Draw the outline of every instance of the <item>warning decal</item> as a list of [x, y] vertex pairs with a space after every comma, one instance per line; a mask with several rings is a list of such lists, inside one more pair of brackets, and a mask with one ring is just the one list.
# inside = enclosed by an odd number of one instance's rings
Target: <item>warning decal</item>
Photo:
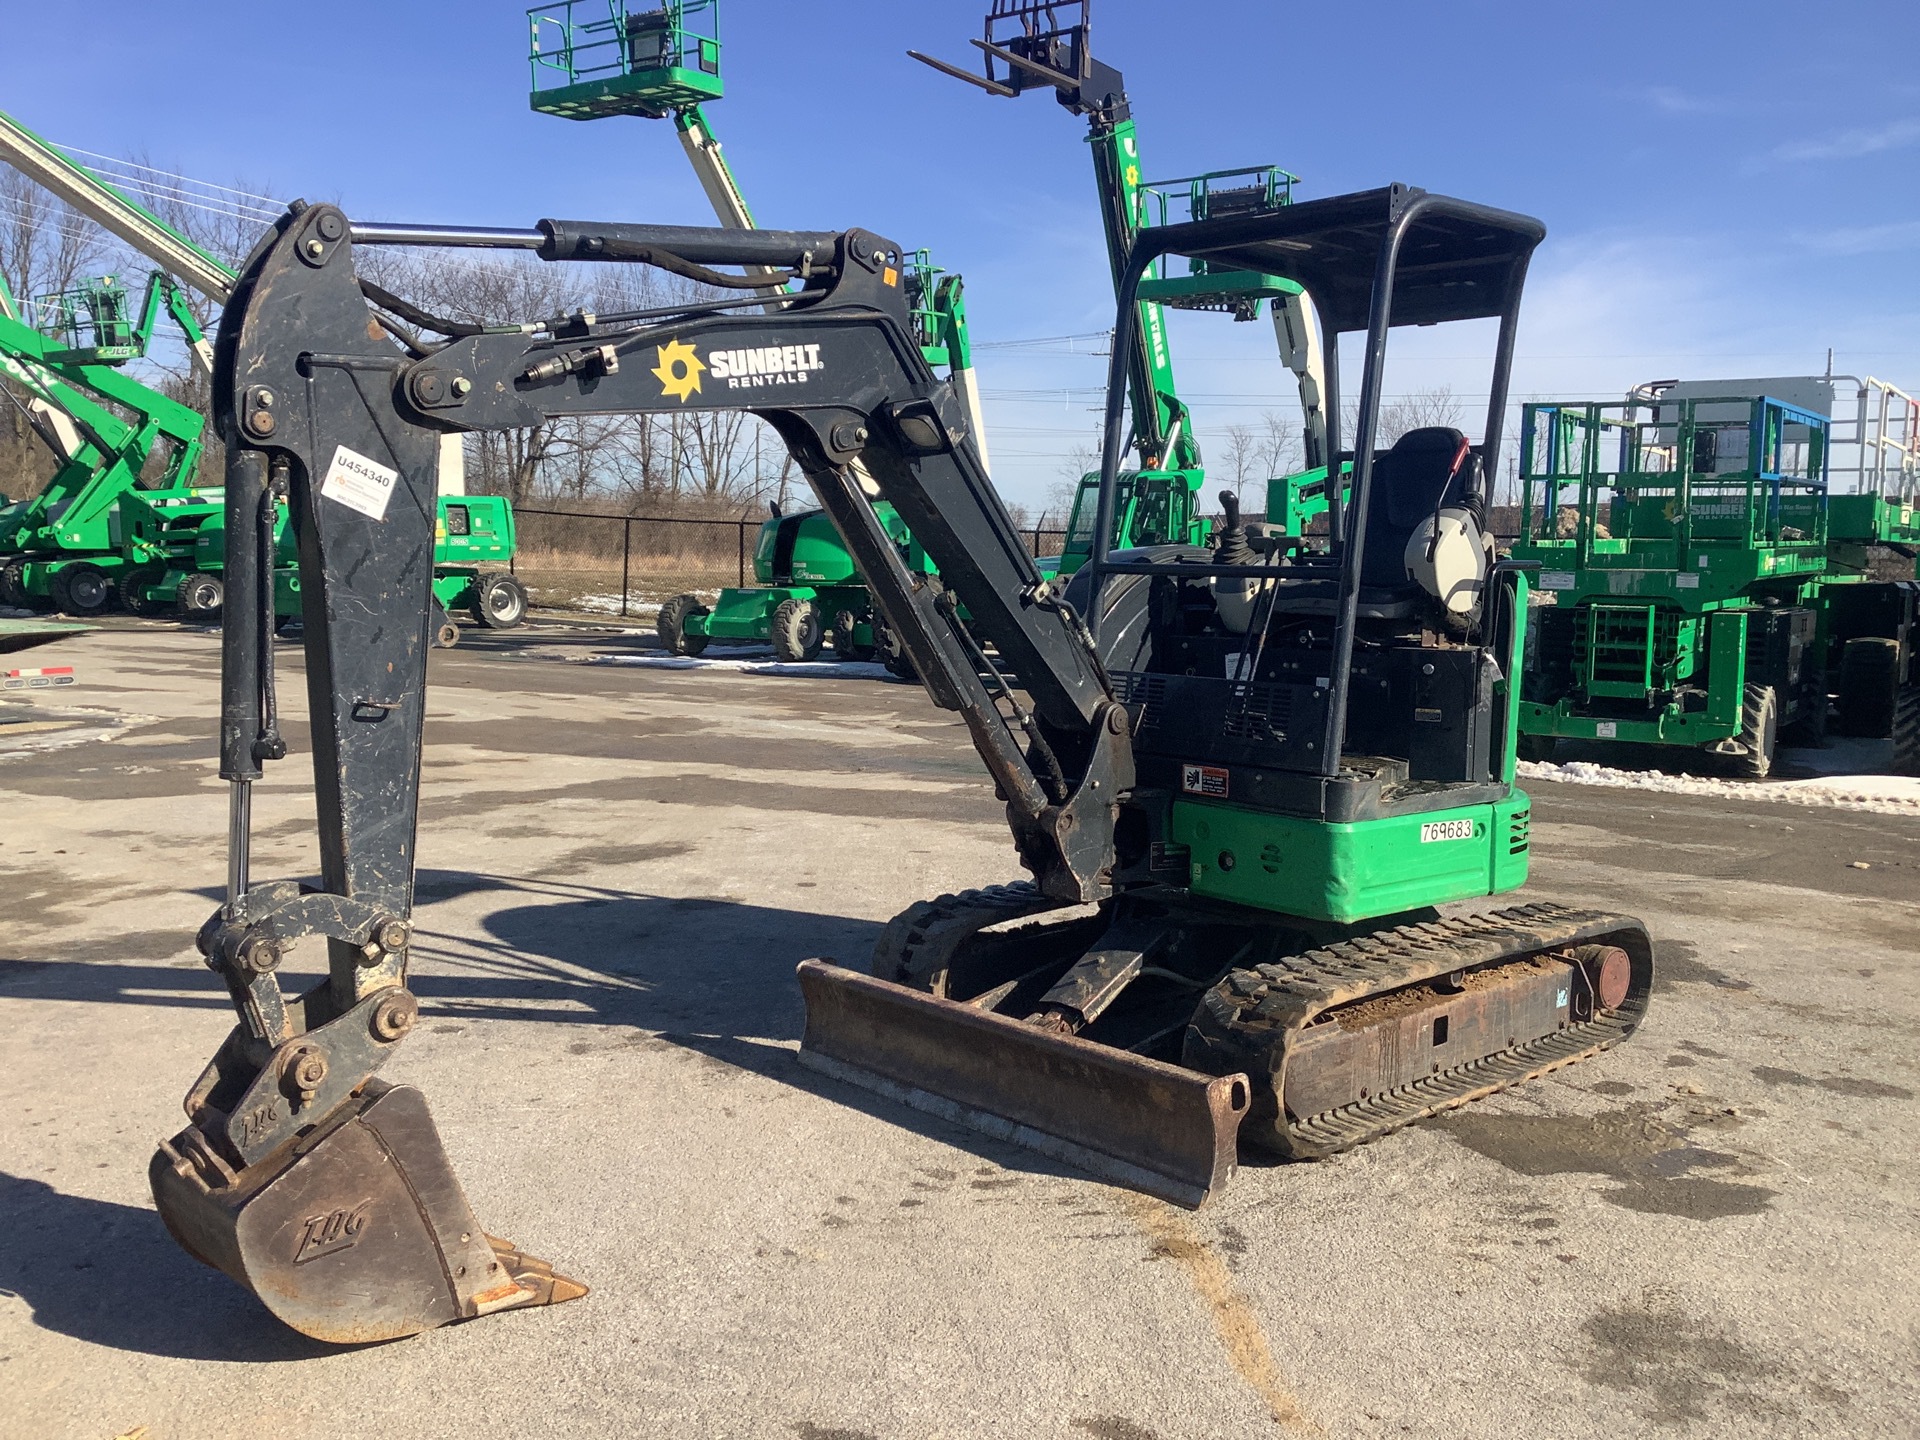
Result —
[[1229, 772], [1224, 768], [1184, 763], [1182, 767], [1182, 791], [1187, 794], [1222, 799], [1228, 798]]

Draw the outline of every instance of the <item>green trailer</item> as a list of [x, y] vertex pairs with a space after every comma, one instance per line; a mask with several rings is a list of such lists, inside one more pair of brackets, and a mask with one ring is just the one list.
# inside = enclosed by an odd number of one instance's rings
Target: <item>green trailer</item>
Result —
[[1832, 715], [1851, 733], [1886, 736], [1920, 683], [1914, 650], [1920, 642], [1920, 584], [1869, 578], [1869, 549], [1920, 543], [1910, 497], [1830, 493], [1831, 421], [1826, 412], [1762, 394], [1716, 394], [1696, 384], [1687, 394], [1644, 388], [1620, 403], [1533, 403], [1523, 407], [1521, 532], [1512, 556], [1538, 567], [1539, 608], [1532, 627], [1519, 716], [1525, 757], [1545, 760], [1561, 738], [1682, 748], [1724, 756], [1746, 777], [1767, 775], [1781, 735], [1818, 744]]

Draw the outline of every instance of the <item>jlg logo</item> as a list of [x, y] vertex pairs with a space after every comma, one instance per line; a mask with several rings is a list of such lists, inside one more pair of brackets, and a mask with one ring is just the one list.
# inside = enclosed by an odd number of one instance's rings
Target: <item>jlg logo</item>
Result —
[[357, 1242], [363, 1229], [370, 1199], [350, 1208], [340, 1208], [326, 1214], [308, 1217], [303, 1223], [303, 1230], [293, 1263], [297, 1265], [349, 1248]]

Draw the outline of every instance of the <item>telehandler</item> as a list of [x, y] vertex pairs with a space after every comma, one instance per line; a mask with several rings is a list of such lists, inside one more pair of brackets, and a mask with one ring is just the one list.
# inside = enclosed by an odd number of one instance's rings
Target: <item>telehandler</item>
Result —
[[[369, 1341], [585, 1292], [481, 1226], [464, 1197], [420, 1092], [375, 1075], [420, 1014], [407, 982], [431, 599], [435, 461], [440, 436], [583, 414], [745, 407], [779, 432], [842, 534], [935, 704], [959, 714], [994, 779], [1028, 882], [915, 904], [884, 928], [870, 976], [813, 959], [800, 963], [807, 1063], [1177, 1202], [1198, 1205], [1234, 1171], [1237, 1138], [1294, 1158], [1325, 1155], [1606, 1048], [1634, 1031], [1650, 999], [1652, 944], [1633, 918], [1543, 903], [1441, 920], [1433, 906], [1517, 889], [1527, 874], [1529, 804], [1513, 782], [1526, 569], [1496, 560], [1481, 523], [1495, 465], [1524, 276], [1544, 227], [1519, 215], [1398, 185], [1249, 215], [1154, 228], [1129, 253], [1109, 383], [1099, 533], [1108, 533], [1125, 449], [1137, 286], [1170, 256], [1289, 278], [1313, 297], [1333, 390], [1342, 335], [1365, 336], [1350, 505], [1332, 495], [1328, 551], [1296, 554], [1231, 523], [1215, 543], [1094, 554], [1064, 592], [1040, 573], [985, 475], [954, 391], [927, 366], [909, 324], [898, 245], [868, 232], [745, 231], [548, 220], [526, 231], [356, 224], [331, 205], [293, 206], [249, 257], [219, 333], [215, 407], [230, 452], [221, 755], [232, 798], [227, 899], [199, 936], [241, 1019], [187, 1097], [190, 1124], [158, 1150], [149, 1172], [160, 1213], [185, 1248], [248, 1286], [287, 1324], [326, 1341]], [[439, 319], [359, 280], [355, 252], [371, 245], [515, 247], [552, 261], [651, 264], [742, 295], [601, 317], [500, 316], [484, 328]], [[260, 523], [284, 490], [298, 534], [322, 872], [317, 889], [249, 875], [250, 794], [264, 763], [284, 757], [273, 682], [271, 525]], [[1497, 318], [1486, 439], [1430, 428], [1373, 450], [1390, 327]], [[285, 996], [275, 974], [290, 945], [324, 938], [329, 976], [304, 996]], [[777, 355], [783, 383], [741, 392], [711, 380], [723, 354]], [[873, 508], [885, 498], [925, 546], [939, 574], [910, 573]], [[771, 267], [786, 288], [769, 299], [764, 279], [712, 267]], [[1338, 456], [1338, 394], [1327, 395], [1330, 448]]]

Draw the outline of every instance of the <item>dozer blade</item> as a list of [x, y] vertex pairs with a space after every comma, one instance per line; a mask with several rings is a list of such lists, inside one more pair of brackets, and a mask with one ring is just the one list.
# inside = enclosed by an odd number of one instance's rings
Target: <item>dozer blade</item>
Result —
[[1037, 1027], [816, 960], [807, 960], [797, 970], [808, 1016], [799, 1059], [810, 1068], [943, 1118], [1065, 1161], [1097, 1177], [1194, 1209], [1235, 1171], [1237, 1132], [1250, 1100], [1246, 1076], [1204, 1074]]
[[342, 1344], [384, 1341], [501, 1310], [565, 1301], [586, 1294], [586, 1288], [482, 1231], [460, 1187], [420, 1091], [373, 1080], [322, 1129], [292, 1142], [261, 1162], [235, 1172], [214, 1152], [202, 1132], [191, 1127], [160, 1146], [149, 1169], [156, 1205], [171, 1234], [195, 1257], [222, 1270], [252, 1292], [285, 1324], [315, 1339]]

